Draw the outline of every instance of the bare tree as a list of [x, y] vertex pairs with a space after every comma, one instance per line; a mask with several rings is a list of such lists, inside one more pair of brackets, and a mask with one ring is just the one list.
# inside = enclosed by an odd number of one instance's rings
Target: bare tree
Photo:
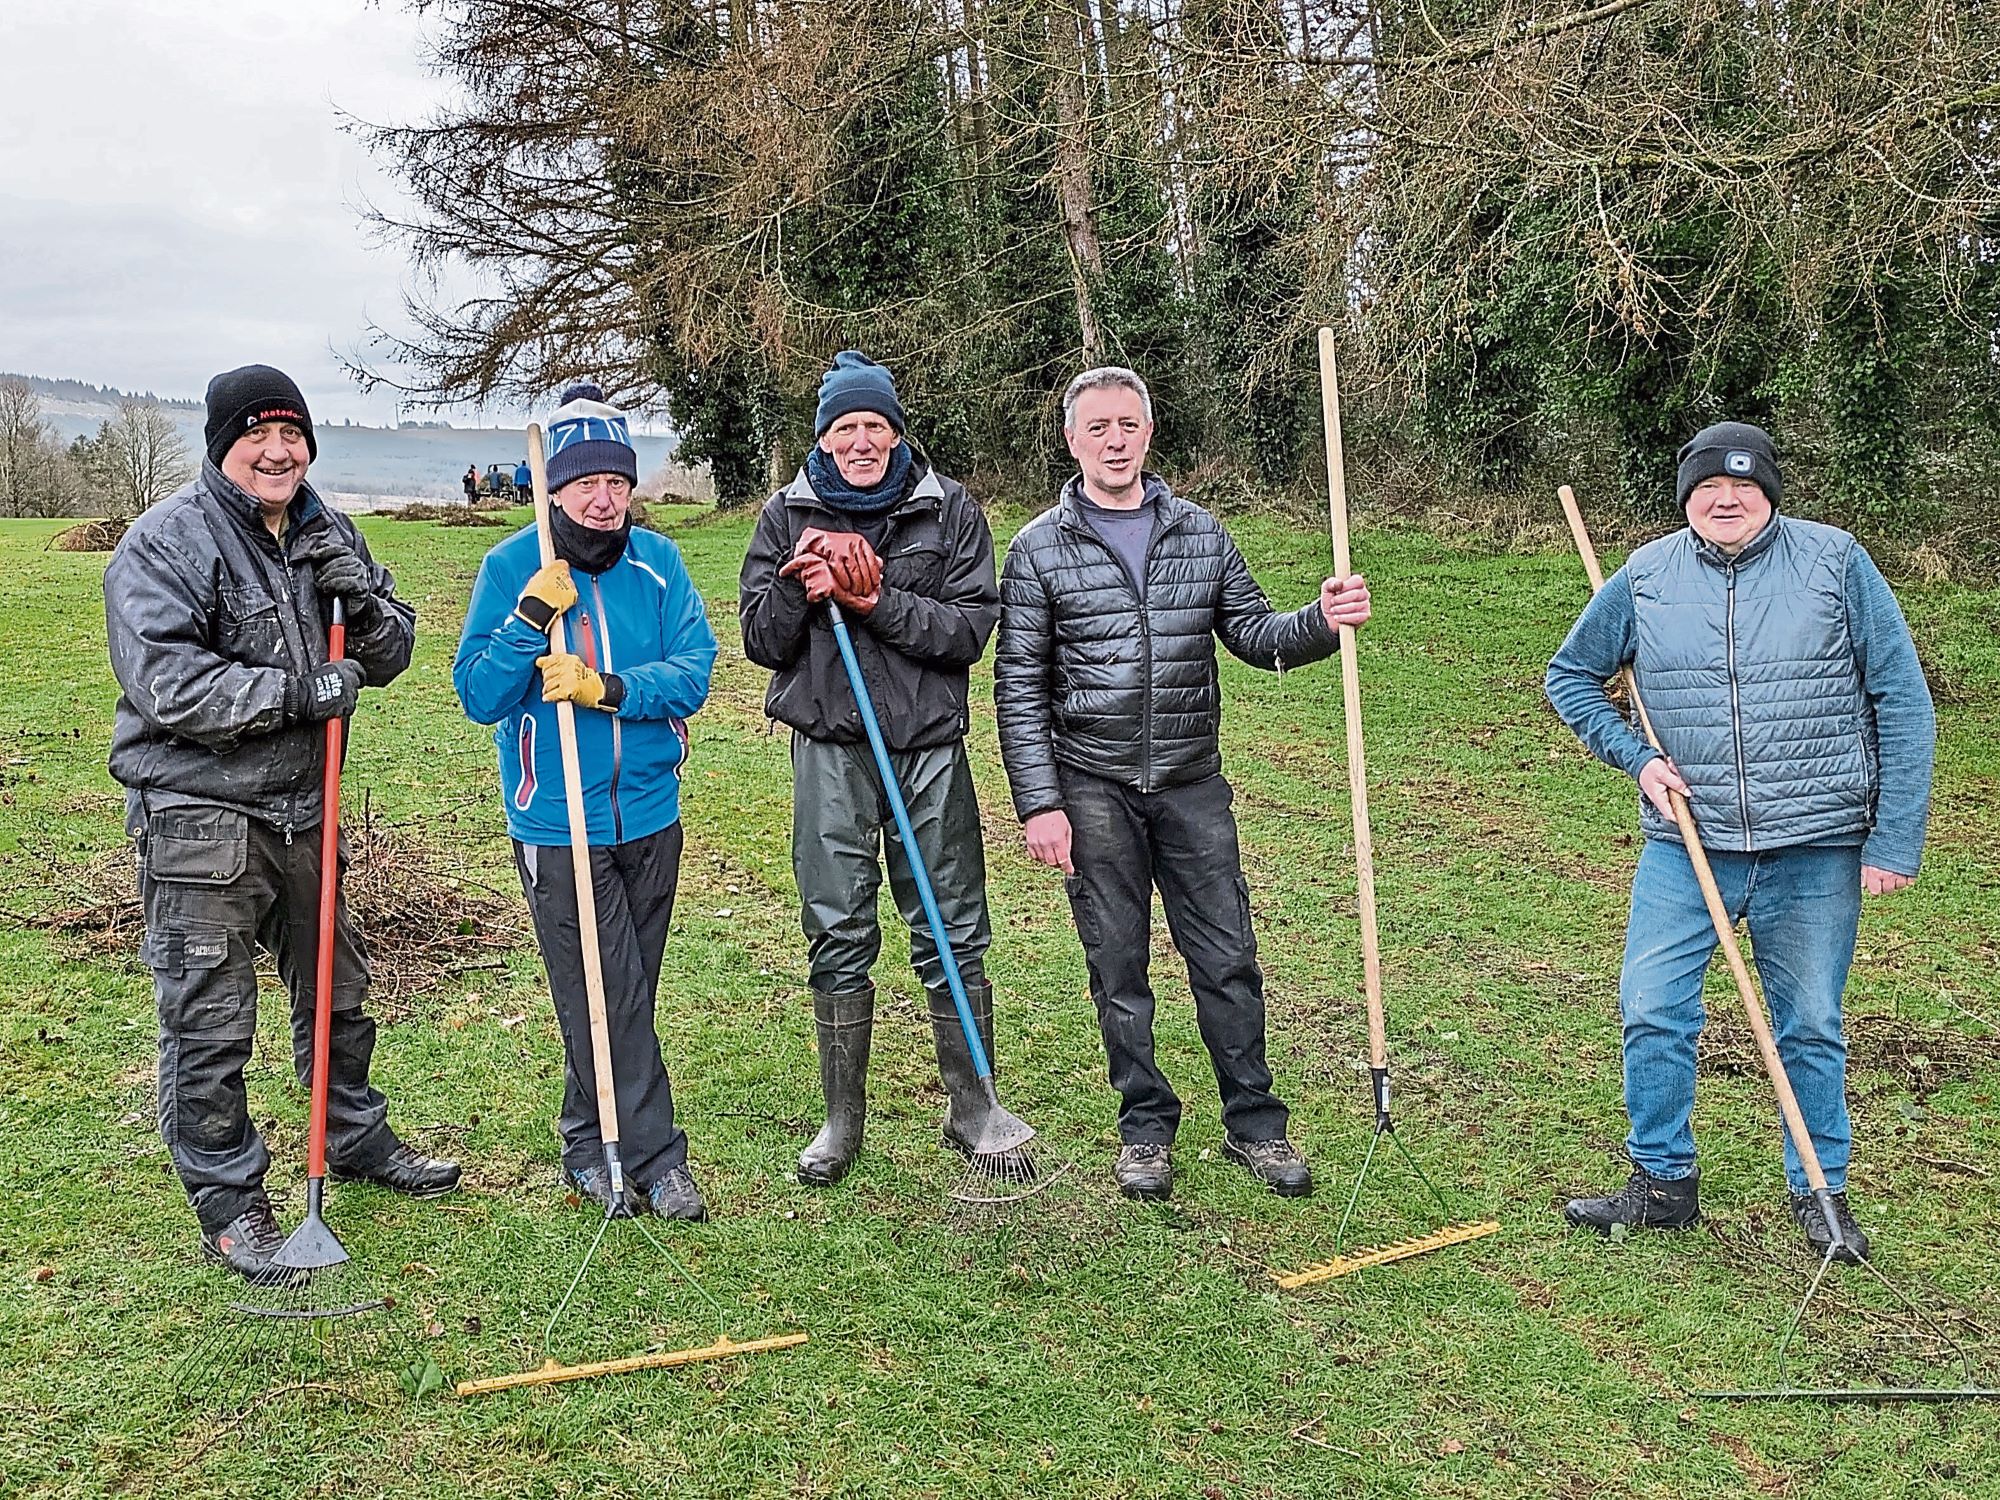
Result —
[[129, 400], [120, 405], [117, 418], [104, 423], [92, 448], [94, 478], [98, 481], [108, 519], [128, 521], [184, 485], [194, 472], [194, 465], [173, 421], [158, 405]]
[[70, 512], [81, 487], [69, 458], [41, 413], [40, 396], [22, 380], [0, 380], [0, 512], [13, 517], [62, 515]]

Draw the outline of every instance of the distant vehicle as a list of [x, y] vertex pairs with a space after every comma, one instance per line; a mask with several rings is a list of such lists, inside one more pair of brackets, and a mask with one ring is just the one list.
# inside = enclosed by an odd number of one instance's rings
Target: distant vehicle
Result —
[[496, 463], [488, 466], [481, 487], [483, 493], [495, 500], [507, 503], [522, 503], [527, 497], [526, 493], [515, 484], [515, 467]]

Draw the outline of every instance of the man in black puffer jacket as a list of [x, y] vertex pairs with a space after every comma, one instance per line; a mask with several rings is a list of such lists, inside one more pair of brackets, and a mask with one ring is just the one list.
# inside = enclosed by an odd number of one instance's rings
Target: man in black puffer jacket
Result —
[[1181, 1103], [1155, 1062], [1149, 965], [1151, 890], [1158, 886], [1175, 941], [1187, 961], [1199, 1026], [1223, 1097], [1224, 1153], [1285, 1197], [1311, 1192], [1310, 1166], [1286, 1139], [1287, 1115], [1266, 1062], [1263, 988], [1227, 782], [1221, 773], [1215, 639], [1252, 666], [1279, 671], [1324, 659], [1338, 649], [1337, 627], [1369, 619], [1369, 596], [1361, 576], [1325, 579], [1319, 600], [1287, 615], [1274, 612], [1221, 523], [1142, 468], [1153, 429], [1150, 395], [1134, 371], [1110, 366], [1078, 375], [1064, 395], [1065, 438], [1080, 467], [1053, 506], [1017, 534], [1004, 565], [996, 695], [1002, 753], [1029, 851], [1039, 861], [1061, 869], [1087, 962], [1113, 1085], [1122, 1097], [1115, 1179], [1128, 1197], [1167, 1198]]
[[[349, 519], [326, 507], [304, 478], [317, 444], [302, 393], [284, 373], [257, 364], [218, 375], [207, 390], [206, 459], [198, 479], [143, 514], [117, 546], [104, 577], [109, 653], [121, 691], [115, 710], [110, 772], [127, 790], [128, 829], [137, 841], [146, 931], [141, 956], [153, 971], [159, 1023], [159, 1122], [168, 1151], [200, 1223], [205, 1253], [250, 1279], [262, 1277], [284, 1239], [263, 1186], [269, 1154], [250, 1117], [243, 1074], [253, 1048], [257, 1010], [256, 948], [268, 948], [289, 991], [296, 1070], [302, 1086], [311, 1086], [326, 720], [352, 714], [361, 688], [386, 686], [410, 663], [416, 618]], [[366, 1179], [421, 1197], [454, 1189], [460, 1169], [403, 1145], [387, 1123], [387, 1101], [369, 1080], [376, 1025], [361, 1009], [369, 985], [366, 951], [342, 899], [336, 902], [327, 1156], [333, 1176]], [[347, 657], [328, 662], [328, 622], [335, 597], [346, 603]]]

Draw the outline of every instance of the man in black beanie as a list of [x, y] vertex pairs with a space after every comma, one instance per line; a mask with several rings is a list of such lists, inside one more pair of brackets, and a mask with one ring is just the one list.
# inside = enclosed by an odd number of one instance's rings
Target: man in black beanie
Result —
[[[318, 933], [321, 799], [326, 720], [352, 714], [361, 687], [386, 685], [410, 663], [415, 617], [348, 518], [325, 506], [304, 478], [317, 449], [308, 408], [297, 386], [278, 370], [254, 364], [217, 376], [207, 391], [206, 459], [198, 479], [142, 515], [117, 546], [104, 577], [109, 650], [119, 686], [109, 769], [127, 791], [127, 828], [137, 842], [146, 930], [141, 956], [153, 970], [159, 1023], [159, 1113], [162, 1135], [201, 1226], [204, 1251], [243, 1276], [260, 1277], [285, 1240], [263, 1186], [269, 1155], [250, 1118], [243, 1076], [256, 1032], [256, 947], [268, 948], [290, 993], [295, 1065], [302, 1085], [310, 1087]], [[336, 904], [328, 1143], [329, 1171], [424, 1197], [453, 1189], [460, 1171], [402, 1144], [387, 1124], [387, 1102], [368, 1080], [376, 1026], [361, 1010], [369, 981], [366, 953], [342, 900]], [[347, 655], [329, 662], [327, 631], [334, 599], [345, 602]]]

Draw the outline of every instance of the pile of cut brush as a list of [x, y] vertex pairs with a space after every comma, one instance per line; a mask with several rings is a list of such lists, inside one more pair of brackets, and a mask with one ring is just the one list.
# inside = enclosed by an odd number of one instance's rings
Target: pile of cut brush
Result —
[[398, 507], [380, 508], [371, 513], [375, 516], [408, 521], [424, 521], [446, 526], [497, 527], [509, 525], [507, 517], [488, 509], [454, 505], [433, 504], [420, 502]]
[[[345, 886], [347, 905], [368, 949], [376, 1014], [394, 1020], [392, 1008], [469, 971], [502, 968], [508, 951], [526, 942], [530, 936], [524, 904], [514, 892], [496, 888], [441, 851], [422, 823], [392, 823], [366, 812], [343, 830], [351, 853]], [[83, 960], [136, 955], [144, 926], [131, 846], [119, 846], [82, 860], [69, 859], [29, 838], [7, 863], [33, 866], [46, 897], [33, 911], [0, 910], [1, 919], [54, 934], [65, 956]]]
[[95, 519], [67, 528], [52, 535], [45, 549], [69, 552], [92, 552], [113, 550], [129, 528], [129, 522], [121, 519]]

